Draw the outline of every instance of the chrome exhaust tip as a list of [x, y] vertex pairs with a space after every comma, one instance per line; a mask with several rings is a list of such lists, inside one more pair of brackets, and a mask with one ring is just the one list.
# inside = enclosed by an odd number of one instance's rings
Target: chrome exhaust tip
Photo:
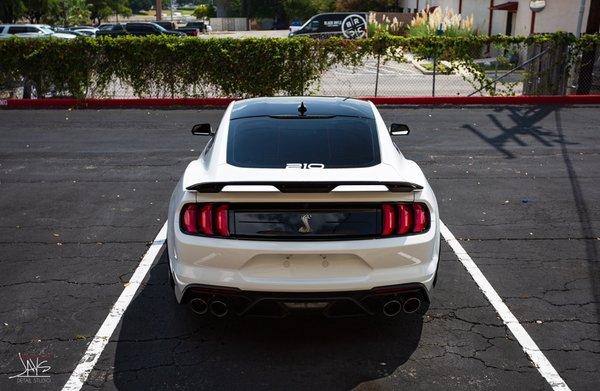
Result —
[[189, 305], [191, 309], [195, 314], [202, 315], [206, 314], [208, 310], [208, 306], [206, 302], [202, 299], [198, 298], [195, 298], [190, 301]]
[[210, 308], [211, 314], [217, 317], [222, 317], [226, 316], [228, 312], [228, 308], [227, 304], [221, 301], [216, 300], [211, 302], [209, 306]]
[[392, 317], [398, 315], [402, 309], [402, 305], [399, 301], [395, 300], [390, 300], [383, 305], [383, 312], [385, 316]]
[[403, 311], [408, 314], [411, 314], [417, 312], [421, 306], [421, 300], [415, 297], [409, 297], [404, 303], [403, 307]]

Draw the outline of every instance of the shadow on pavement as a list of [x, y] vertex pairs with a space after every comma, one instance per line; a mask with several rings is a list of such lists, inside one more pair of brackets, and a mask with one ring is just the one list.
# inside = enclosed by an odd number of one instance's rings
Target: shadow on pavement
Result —
[[527, 138], [532, 138], [544, 147], [552, 147], [559, 143], [564, 145], [566, 142], [562, 136], [553, 131], [547, 130], [537, 123], [561, 108], [550, 106], [542, 106], [540, 107], [529, 107], [523, 108], [517, 107], [499, 108], [495, 111], [500, 112], [505, 110], [509, 111], [508, 118], [512, 119], [512, 124], [506, 125], [500, 120], [507, 115], [503, 113], [501, 117], [494, 114], [488, 114], [488, 117], [495, 126], [495, 128], [501, 132], [495, 136], [490, 137], [484, 132], [470, 124], [463, 125], [464, 128], [469, 130], [486, 142], [492, 146], [510, 160], [516, 157], [507, 147], [507, 144], [512, 141], [519, 146], [524, 147], [529, 145]]
[[121, 389], [128, 389], [134, 384], [136, 389], [312, 389], [349, 389], [363, 382], [387, 376], [408, 360], [417, 347], [421, 336], [422, 320], [389, 321], [364, 318], [330, 320], [321, 317], [291, 318], [281, 320], [259, 319], [223, 322], [195, 317], [187, 308], [176, 303], [167, 281], [167, 258], [166, 251], [152, 271], [147, 284], [125, 313], [118, 338], [114, 366], [114, 384]]
[[554, 114], [560, 145], [561, 143], [561, 153], [566, 169], [568, 175], [580, 225], [582, 237], [586, 238], [585, 243], [587, 263], [592, 287], [592, 292], [593, 298], [596, 304], [596, 314], [600, 320], [600, 270], [598, 262], [599, 256], [597, 245], [596, 233], [594, 232], [592, 224], [592, 218], [576, 172], [572, 162], [565, 138], [560, 109], [557, 109]]
[[[597, 234], [593, 231], [592, 217], [570, 155], [569, 146], [578, 144], [567, 140], [563, 126], [560, 107], [547, 106], [522, 108], [512, 107], [495, 109], [499, 112], [509, 110], [508, 118], [513, 121], [510, 126], [504, 124], [499, 117], [494, 114], [487, 114], [495, 128], [488, 129], [496, 136], [490, 137], [484, 132], [469, 124], [463, 125], [463, 128], [468, 129], [493, 147], [507, 158], [512, 159], [517, 158], [510, 150], [508, 145], [511, 141], [522, 147], [529, 146], [527, 138], [531, 138], [546, 148], [560, 146], [560, 153], [565, 165], [565, 169], [569, 179], [577, 215], [581, 228], [581, 234], [585, 244], [586, 257], [592, 289], [592, 296], [596, 305], [596, 313], [600, 319], [600, 293], [600, 268], [598, 263], [599, 255], [597, 244]], [[552, 114], [554, 118], [554, 130], [546, 130], [537, 123]]]

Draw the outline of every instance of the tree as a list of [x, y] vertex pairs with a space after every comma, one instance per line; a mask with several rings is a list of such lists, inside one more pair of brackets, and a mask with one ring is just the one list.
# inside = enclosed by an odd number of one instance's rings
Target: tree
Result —
[[195, 8], [192, 14], [194, 16], [199, 19], [215, 17], [216, 15], [216, 11], [213, 5], [201, 4]]
[[333, 11], [335, 4], [335, 0], [283, 0], [283, 8], [288, 19], [293, 19], [308, 20], [311, 16], [323, 12]]
[[90, 4], [91, 18], [95, 22], [99, 23], [103, 20], [107, 19], [110, 15], [117, 14], [127, 16], [131, 15], [131, 8], [129, 8], [129, 4], [128, 0], [85, 0]]
[[0, 20], [4, 23], [14, 23], [20, 19], [24, 15], [25, 7], [22, 0], [0, 0]]
[[24, 0], [25, 11], [24, 16], [28, 19], [30, 23], [40, 23], [43, 17], [49, 13], [49, 0]]
[[43, 20], [51, 24], [53, 24], [65, 26], [83, 24], [89, 23], [91, 14], [89, 6], [86, 2], [86, 0], [48, 0], [48, 11]]
[[389, 11], [395, 9], [396, 5], [396, 0], [336, 0], [336, 4], [335, 7], [336, 11]]
[[155, 2], [155, 0], [130, 0], [129, 3], [129, 7], [133, 13], [138, 13], [142, 10], [149, 10], [154, 6]]

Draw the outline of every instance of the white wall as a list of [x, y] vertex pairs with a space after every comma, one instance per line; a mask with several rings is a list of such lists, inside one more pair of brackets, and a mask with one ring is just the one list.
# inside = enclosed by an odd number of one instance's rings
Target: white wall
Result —
[[[490, 0], [463, 0], [462, 9], [461, 13], [463, 17], [467, 17], [473, 14], [475, 27], [476, 27], [480, 34], [488, 34], [489, 16], [489, 10]], [[507, 12], [501, 12], [495, 11], [492, 20], [492, 34], [504, 34], [506, 29]], [[439, 6], [443, 9], [448, 8], [452, 9], [454, 12], [458, 12], [459, 4], [459, 0], [430, 0], [431, 4]], [[497, 3], [503, 0], [496, 0]]]
[[[560, 31], [575, 33], [579, 9], [580, 0], [546, 0], [546, 8], [536, 15], [535, 28], [535, 33], [540, 33]], [[481, 34], [487, 34], [488, 26], [490, 0], [463, 0], [462, 16], [468, 16], [473, 14], [475, 26]], [[529, 35], [530, 31], [531, 13], [529, 6], [529, 0], [519, 0], [518, 10], [513, 20], [513, 29], [514, 35]], [[505, 34], [508, 11], [494, 11], [492, 22], [492, 34]], [[448, 7], [458, 12], [459, 0], [429, 0], [430, 4], [444, 8]], [[589, 9], [590, 0], [586, 0], [586, 5], [582, 29], [585, 30]], [[501, 4], [509, 0], [495, 0], [493, 4]], [[428, 0], [421, 0], [420, 4], [425, 4]]]
[[419, 0], [421, 1], [413, 0], [399, 0], [399, 2], [398, 6], [404, 8], [404, 12], [408, 14], [407, 8], [410, 9], [410, 12], [413, 12], [414, 9], [417, 9], [417, 3], [419, 3], [419, 10], [425, 8], [426, 2], [426, 0]]
[[[545, 9], [536, 15], [535, 26], [535, 33], [543, 33], [561, 31], [575, 33], [579, 11], [580, 0], [546, 0], [546, 5]], [[519, 0], [519, 10], [517, 14], [516, 34], [521, 35], [529, 35], [530, 30], [531, 12], [529, 8], [529, 0]], [[582, 30], [585, 31], [589, 10], [590, 0], [587, 0], [583, 19]]]

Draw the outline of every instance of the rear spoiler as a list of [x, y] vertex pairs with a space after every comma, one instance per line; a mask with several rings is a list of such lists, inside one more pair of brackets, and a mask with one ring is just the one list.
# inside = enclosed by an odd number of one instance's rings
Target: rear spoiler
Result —
[[[382, 182], [370, 181], [372, 182], [358, 181], [324, 182], [289, 182], [249, 181], [247, 182], [212, 182], [195, 184], [187, 187], [187, 190], [191, 190], [203, 193], [217, 193], [222, 191], [225, 186], [271, 186], [276, 188], [283, 193], [328, 193], [340, 186], [382, 186], [387, 187], [388, 191], [396, 193], [407, 193], [424, 188], [420, 185], [408, 182]], [[356, 190], [360, 192], [366, 190]]]

